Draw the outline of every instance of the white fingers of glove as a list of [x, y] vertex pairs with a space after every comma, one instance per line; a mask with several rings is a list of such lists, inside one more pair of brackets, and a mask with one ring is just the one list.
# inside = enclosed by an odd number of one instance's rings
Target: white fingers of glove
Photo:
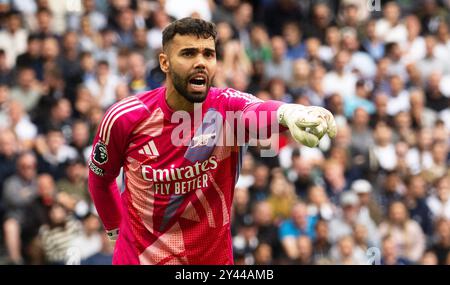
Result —
[[305, 107], [305, 111], [307, 112], [307, 116], [310, 117], [308, 120], [319, 120], [320, 123], [316, 126], [312, 126], [309, 131], [317, 136], [320, 140], [326, 132], [330, 138], [334, 138], [337, 133], [337, 129], [335, 121], [333, 116], [331, 112], [324, 108], [315, 106], [310, 107]]
[[332, 139], [336, 134], [336, 126], [332, 113], [322, 107], [310, 106], [312, 107], [307, 107], [297, 104], [283, 104], [278, 110], [278, 117], [279, 123], [289, 128], [291, 134], [295, 140], [309, 147], [314, 147], [318, 145], [319, 141], [326, 132]]

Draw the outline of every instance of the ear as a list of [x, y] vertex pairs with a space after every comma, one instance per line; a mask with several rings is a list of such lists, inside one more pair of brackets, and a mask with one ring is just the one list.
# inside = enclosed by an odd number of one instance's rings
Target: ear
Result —
[[162, 51], [159, 55], [159, 61], [161, 70], [165, 73], [167, 73], [169, 72], [169, 68], [170, 64], [168, 59], [168, 55], [163, 52]]

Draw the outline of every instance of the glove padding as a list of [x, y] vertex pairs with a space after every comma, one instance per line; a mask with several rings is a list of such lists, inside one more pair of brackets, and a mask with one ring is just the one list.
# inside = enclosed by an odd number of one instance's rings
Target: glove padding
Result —
[[288, 128], [293, 138], [298, 142], [309, 147], [316, 147], [323, 136], [327, 133], [330, 138], [336, 137], [337, 129], [336, 124], [333, 116], [331, 112], [324, 108], [316, 106], [305, 106], [298, 104], [285, 104], [280, 106], [277, 112], [278, 118], [278, 122], [282, 125]]

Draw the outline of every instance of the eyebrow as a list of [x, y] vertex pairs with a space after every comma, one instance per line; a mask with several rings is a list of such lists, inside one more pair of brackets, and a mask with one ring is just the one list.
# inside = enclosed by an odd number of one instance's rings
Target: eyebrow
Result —
[[[184, 48], [180, 50], [180, 54], [182, 52], [198, 52], [199, 50], [199, 48]], [[215, 50], [215, 49], [208, 48], [204, 48], [204, 52], [205, 51], [213, 53], [217, 52]]]

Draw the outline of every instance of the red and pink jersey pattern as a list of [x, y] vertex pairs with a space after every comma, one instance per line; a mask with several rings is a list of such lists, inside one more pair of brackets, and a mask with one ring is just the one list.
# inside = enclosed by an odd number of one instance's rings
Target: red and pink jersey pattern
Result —
[[[173, 135], [180, 126], [179, 122], [171, 122], [173, 112], [165, 101], [166, 88], [162, 87], [139, 95], [127, 98], [113, 105], [106, 113], [99, 127], [93, 143], [94, 147], [90, 160], [89, 189], [98, 212], [107, 230], [120, 228], [120, 234], [115, 247], [113, 264], [233, 264], [232, 245], [230, 227], [230, 212], [233, 196], [234, 186], [238, 177], [244, 148], [238, 145], [224, 146], [216, 143], [224, 138], [224, 129], [218, 124], [210, 123], [211, 116], [221, 116], [224, 120], [228, 111], [242, 111], [244, 115], [254, 112], [266, 111], [275, 112], [282, 102], [270, 101], [263, 102], [254, 96], [231, 89], [211, 88], [206, 99], [201, 105], [202, 118], [198, 124], [193, 120], [190, 129], [182, 129], [189, 134], [187, 144], [177, 145], [172, 143]], [[119, 190], [115, 180], [123, 166], [123, 187]], [[266, 124], [274, 124], [273, 119]]]

